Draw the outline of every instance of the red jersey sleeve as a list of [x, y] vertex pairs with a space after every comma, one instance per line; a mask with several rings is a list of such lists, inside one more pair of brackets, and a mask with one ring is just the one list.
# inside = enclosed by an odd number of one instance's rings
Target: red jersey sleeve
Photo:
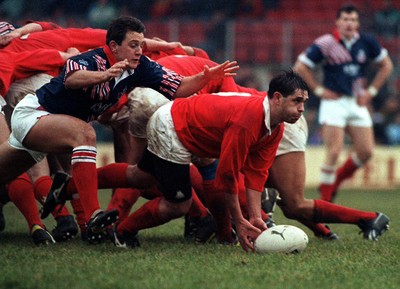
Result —
[[275, 129], [270, 136], [268, 136], [253, 148], [249, 152], [247, 158], [242, 171], [245, 177], [245, 187], [258, 191], [262, 191], [265, 183], [268, 178], [269, 173], [268, 171], [272, 165], [274, 161], [278, 147], [283, 135], [284, 128], [284, 124], [282, 122], [280, 126]]

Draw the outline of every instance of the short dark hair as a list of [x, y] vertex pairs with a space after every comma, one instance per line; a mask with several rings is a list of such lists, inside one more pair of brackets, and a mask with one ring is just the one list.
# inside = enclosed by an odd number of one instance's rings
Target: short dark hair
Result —
[[309, 94], [309, 87], [300, 75], [292, 70], [287, 70], [289, 71], [284, 71], [278, 75], [273, 78], [270, 82], [269, 86], [268, 93], [269, 98], [272, 98], [274, 93], [277, 92], [281, 93], [285, 97], [294, 94], [297, 89], [299, 89], [303, 91], [307, 91]]
[[125, 38], [127, 32], [130, 31], [141, 33], [145, 33], [145, 27], [143, 23], [138, 19], [134, 17], [128, 16], [123, 16], [125, 17], [120, 17], [116, 19], [111, 22], [107, 31], [106, 38], [106, 44], [109, 45], [109, 44], [113, 39], [119, 46], [122, 42]]
[[360, 14], [360, 12], [357, 7], [352, 4], [347, 4], [338, 9], [336, 16], [336, 19], [339, 19], [342, 13], [351, 14], [349, 13], [357, 12], [355, 13]]

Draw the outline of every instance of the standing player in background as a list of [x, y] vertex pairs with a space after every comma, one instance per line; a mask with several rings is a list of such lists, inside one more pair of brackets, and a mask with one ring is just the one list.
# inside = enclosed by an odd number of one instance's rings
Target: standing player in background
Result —
[[[332, 201], [342, 181], [352, 176], [356, 170], [365, 164], [371, 157], [374, 146], [374, 138], [371, 117], [368, 110], [368, 106], [372, 98], [376, 96], [379, 90], [391, 74], [393, 66], [386, 49], [382, 48], [375, 38], [370, 35], [358, 32], [359, 26], [359, 11], [355, 6], [349, 5], [338, 9], [336, 17], [336, 28], [332, 34], [326, 34], [320, 37], [299, 56], [293, 68], [302, 76], [316, 96], [321, 98], [319, 113], [319, 122], [322, 126], [323, 137], [326, 147], [326, 157], [321, 169], [321, 173], [319, 190], [323, 200]], [[353, 152], [341, 167], [336, 169], [337, 160], [343, 148], [346, 131], [350, 137], [353, 145]], [[366, 85], [367, 71], [370, 59], [378, 68], [375, 76], [370, 84]], [[318, 63], [322, 63], [324, 75], [322, 85], [317, 81], [312, 70]]]

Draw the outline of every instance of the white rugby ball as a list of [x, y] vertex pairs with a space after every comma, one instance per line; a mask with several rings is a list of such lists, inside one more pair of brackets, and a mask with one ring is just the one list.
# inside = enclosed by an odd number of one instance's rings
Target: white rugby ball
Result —
[[262, 232], [259, 236], [255, 241], [255, 251], [258, 253], [272, 253], [276, 252], [291, 253], [298, 253], [304, 251], [308, 243], [308, 236], [304, 231], [297, 227], [290, 225], [277, 225], [266, 230]]

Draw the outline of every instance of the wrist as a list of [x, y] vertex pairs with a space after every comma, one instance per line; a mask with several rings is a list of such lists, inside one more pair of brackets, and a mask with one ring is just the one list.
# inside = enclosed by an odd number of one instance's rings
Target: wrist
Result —
[[323, 86], [319, 85], [313, 90], [313, 94], [320, 98], [322, 97], [325, 91], [325, 88]]
[[367, 92], [373, 97], [375, 97], [378, 93], [378, 89], [375, 87], [371, 85], [371, 86], [368, 87]]

